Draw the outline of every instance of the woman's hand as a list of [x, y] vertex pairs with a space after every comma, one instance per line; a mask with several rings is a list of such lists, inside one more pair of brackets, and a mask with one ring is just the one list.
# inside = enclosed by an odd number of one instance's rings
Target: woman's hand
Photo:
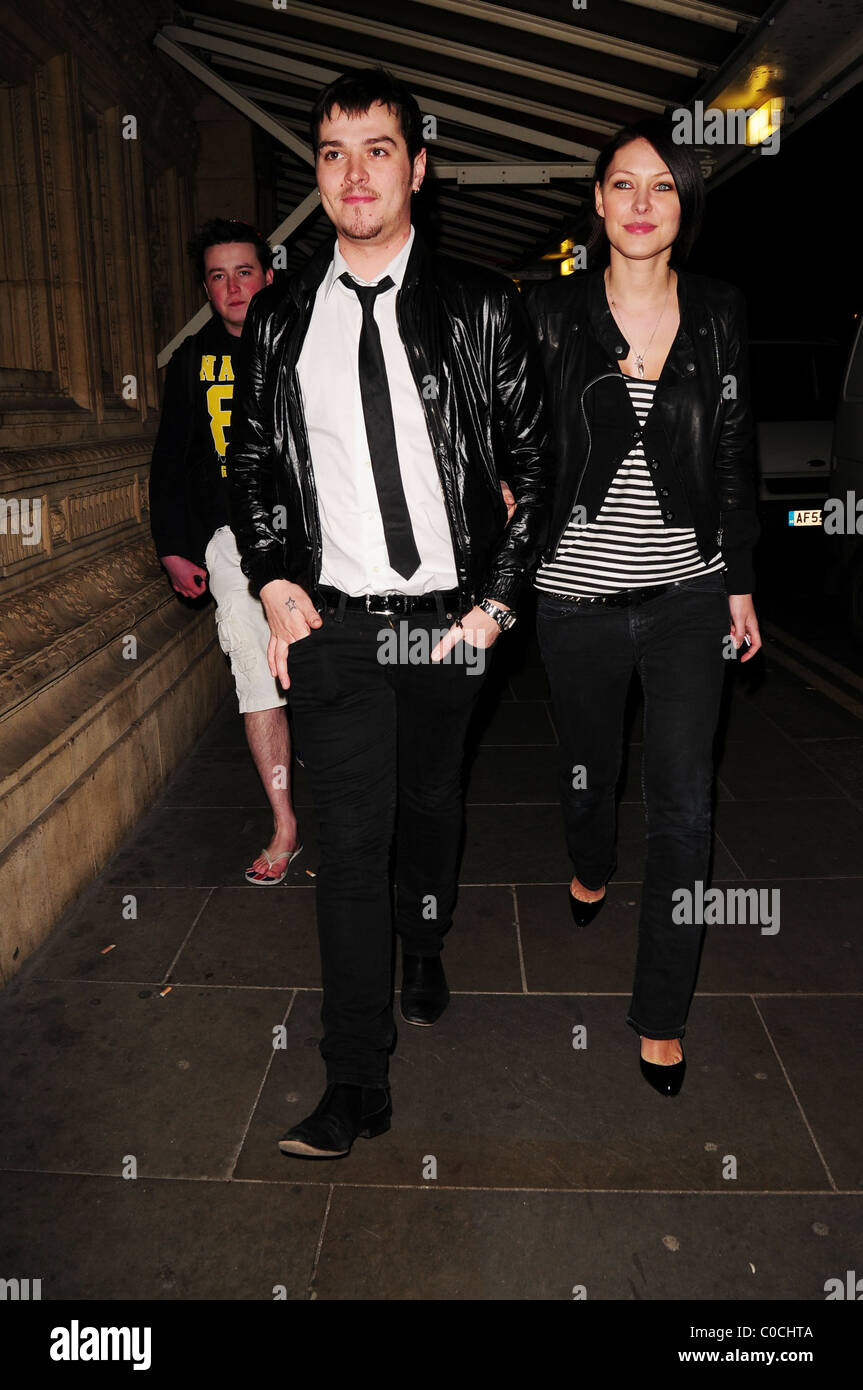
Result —
[[312, 628], [321, 628], [322, 620], [306, 591], [300, 586], [289, 581], [280, 579], [271, 581], [262, 587], [260, 595], [271, 634], [267, 655], [270, 673], [279, 680], [284, 689], [288, 689], [290, 684], [287, 667], [289, 645], [308, 636]]
[[744, 637], [749, 636], [751, 646], [744, 656], [740, 658], [742, 664], [751, 659], [762, 646], [762, 640], [751, 594], [744, 595], [729, 595], [728, 599], [731, 618], [730, 633], [734, 641], [735, 647], [739, 649]]

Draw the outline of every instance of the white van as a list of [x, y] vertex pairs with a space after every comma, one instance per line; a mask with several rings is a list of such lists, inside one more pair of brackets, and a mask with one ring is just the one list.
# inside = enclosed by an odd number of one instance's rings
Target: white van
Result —
[[800, 524], [820, 525], [820, 505], [829, 493], [831, 444], [835, 412], [845, 355], [839, 343], [832, 340], [754, 340], [750, 342], [751, 396], [757, 434], [757, 458], [760, 502], [784, 502]]
[[833, 436], [829, 496], [843, 504], [846, 523], [843, 531], [834, 535], [834, 542], [837, 547], [841, 590], [846, 603], [852, 631], [859, 641], [863, 641], [863, 530], [858, 535], [857, 526], [863, 527], [863, 517], [857, 513], [856, 501], [863, 500], [863, 317], [861, 317], [844, 376], [835, 421]]

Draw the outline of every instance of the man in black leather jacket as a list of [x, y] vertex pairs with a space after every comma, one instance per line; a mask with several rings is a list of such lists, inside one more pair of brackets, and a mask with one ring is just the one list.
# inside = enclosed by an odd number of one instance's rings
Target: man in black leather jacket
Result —
[[[453, 913], [462, 822], [461, 771], [465, 733], [479, 690], [486, 649], [514, 620], [514, 609], [545, 541], [550, 470], [541, 368], [516, 289], [508, 280], [478, 267], [432, 255], [411, 224], [411, 199], [426, 173], [421, 114], [408, 89], [380, 69], [347, 74], [321, 93], [311, 118], [318, 187], [337, 236], [292, 282], [283, 299], [268, 291], [254, 299], [242, 336], [247, 368], [237, 386], [228, 467], [233, 528], [253, 593], [259, 593], [270, 625], [270, 668], [291, 691], [293, 715], [320, 822], [317, 909], [323, 976], [322, 1043], [328, 1086], [316, 1111], [279, 1141], [282, 1152], [312, 1159], [348, 1154], [356, 1135], [376, 1136], [390, 1127], [388, 1056], [395, 1043], [391, 982], [392, 934], [388, 855], [396, 831], [397, 930], [403, 945], [402, 1015], [409, 1023], [433, 1024], [450, 998], [439, 953]], [[511, 521], [500, 490], [505, 478], [516, 501]]]

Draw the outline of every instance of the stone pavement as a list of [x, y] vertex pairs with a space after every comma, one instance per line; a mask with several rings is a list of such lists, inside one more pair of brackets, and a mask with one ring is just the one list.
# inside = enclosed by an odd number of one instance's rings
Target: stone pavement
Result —
[[748, 924], [710, 926], [686, 1038], [688, 1077], [677, 1100], [660, 1099], [639, 1076], [637, 1036], [626, 1026], [644, 848], [639, 786], [640, 714], [635, 701], [621, 806], [619, 866], [605, 910], [589, 930], [575, 932], [565, 902], [569, 871], [556, 792], [555, 737], [544, 675], [526, 623], [499, 652], [479, 714], [469, 770], [466, 842], [456, 920], [444, 951], [453, 1003], [433, 1030], [401, 1025], [392, 1066], [393, 1130], [337, 1162], [308, 1164], [279, 1154], [275, 1140], [316, 1104], [324, 1085], [318, 1049], [319, 975], [314, 907], [315, 825], [302, 768], [294, 787], [306, 847], [282, 888], [260, 891], [242, 884], [242, 870], [269, 836], [266, 808], [232, 699], [103, 873], [0, 997], [0, 1276], [42, 1279], [42, 1299], [271, 1300], [280, 1285], [289, 1299], [573, 1299], [731, 1299], [824, 1301], [826, 1281], [861, 1267], [863, 1160], [859, 1062], [863, 1037], [863, 723], [770, 658], [730, 671], [717, 790], [714, 886], [780, 890], [779, 931]]

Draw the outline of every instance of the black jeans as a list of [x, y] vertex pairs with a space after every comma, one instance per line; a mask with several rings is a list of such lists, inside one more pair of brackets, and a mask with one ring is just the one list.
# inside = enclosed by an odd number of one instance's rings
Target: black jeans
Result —
[[323, 626], [289, 647], [290, 701], [297, 739], [311, 784], [320, 831], [316, 901], [323, 988], [321, 1052], [326, 1062], [328, 1082], [384, 1085], [395, 1034], [392, 1007], [392, 922], [390, 856], [395, 836], [396, 927], [405, 953], [437, 956], [452, 921], [463, 821], [462, 761], [466, 731], [491, 653], [457, 643], [456, 659], [432, 664], [426, 659], [438, 636], [451, 625], [442, 612], [417, 612], [401, 619], [321, 606]]
[[675, 891], [707, 880], [710, 856], [714, 740], [726, 666], [722, 644], [729, 631], [729, 607], [721, 572], [685, 580], [669, 591], [632, 606], [574, 605], [538, 592], [538, 636], [551, 687], [554, 715], [560, 742], [560, 783], [567, 844], [575, 875], [586, 888], [597, 889], [607, 883], [616, 868], [616, 785], [620, 776], [624, 707], [633, 669], [638, 671], [644, 693], [644, 731], [642, 785], [647, 824], [647, 862], [642, 894], [634, 988], [626, 1021], [639, 1033], [658, 1040], [682, 1036], [696, 978], [704, 927], [674, 923]]

